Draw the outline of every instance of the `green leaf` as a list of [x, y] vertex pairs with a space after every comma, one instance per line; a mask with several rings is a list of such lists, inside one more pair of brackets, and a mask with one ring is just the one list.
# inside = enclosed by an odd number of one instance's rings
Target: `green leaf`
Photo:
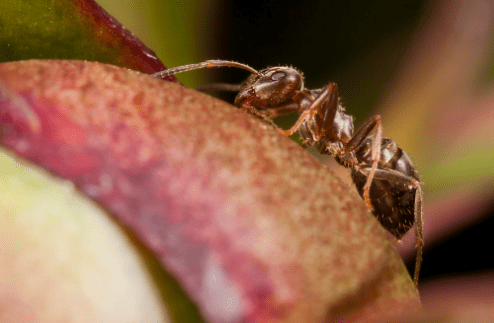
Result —
[[50, 59], [73, 59], [95, 61], [106, 63], [141, 71], [147, 73], [153, 73], [166, 68], [151, 49], [146, 47], [138, 38], [111, 16], [95, 2], [90, 0], [54, 1], [30, 0], [0, 1], [0, 46], [2, 50], [0, 54], [0, 61], [4, 62], [37, 58]]

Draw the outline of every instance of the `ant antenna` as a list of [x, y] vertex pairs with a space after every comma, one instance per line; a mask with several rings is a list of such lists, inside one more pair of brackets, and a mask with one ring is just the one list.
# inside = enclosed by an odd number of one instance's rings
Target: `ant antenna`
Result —
[[179, 73], [198, 69], [216, 67], [235, 67], [240, 68], [246, 70], [255, 75], [259, 75], [259, 72], [247, 65], [240, 63], [232, 61], [220, 60], [208, 60], [200, 63], [184, 65], [158, 72], [151, 75], [157, 78], [163, 78], [167, 76], [172, 75]]

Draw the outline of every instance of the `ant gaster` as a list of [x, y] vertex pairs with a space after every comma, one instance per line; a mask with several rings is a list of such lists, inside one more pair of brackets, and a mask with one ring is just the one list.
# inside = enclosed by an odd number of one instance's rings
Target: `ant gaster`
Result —
[[[182, 72], [209, 67], [235, 67], [247, 70], [253, 74], [241, 85], [215, 84], [202, 89], [239, 91], [234, 102], [236, 106], [260, 117], [277, 128], [272, 121], [274, 117], [294, 111], [298, 112], [299, 118], [289, 130], [280, 130], [286, 137], [298, 131], [305, 145], [310, 146], [316, 145], [320, 153], [333, 155], [338, 163], [351, 169], [351, 177], [359, 193], [382, 225], [399, 240], [415, 224], [415, 232], [417, 253], [414, 276], [414, 282], [417, 286], [422, 257], [423, 247], [422, 194], [418, 175], [408, 155], [390, 139], [382, 138], [381, 116], [375, 115], [366, 122], [354, 133], [353, 117], [347, 114], [340, 102], [336, 83], [330, 83], [323, 88], [312, 90], [304, 88], [304, 78], [299, 71], [291, 67], [272, 67], [257, 71], [247, 65], [231, 61], [217, 60], [209, 60], [201, 63], [185, 65], [159, 72], [152, 76], [160, 78]], [[374, 129], [376, 134], [370, 135]]]

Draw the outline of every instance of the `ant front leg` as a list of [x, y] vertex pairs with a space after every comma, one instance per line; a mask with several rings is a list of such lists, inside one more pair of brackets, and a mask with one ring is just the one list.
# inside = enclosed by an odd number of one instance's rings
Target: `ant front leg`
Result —
[[368, 175], [366, 183], [363, 189], [363, 194], [364, 200], [370, 209], [375, 210], [370, 200], [369, 193], [373, 178], [374, 178], [381, 155], [381, 149], [382, 129], [381, 120], [379, 115], [376, 115], [370, 119], [363, 124], [354, 135], [350, 141], [346, 144], [344, 148], [345, 152], [350, 152], [356, 150], [363, 142], [369, 135], [374, 128], [376, 128], [376, 133], [372, 140], [371, 153], [371, 158], [372, 164], [371, 169]]
[[257, 107], [251, 104], [247, 101], [237, 106], [249, 113], [254, 115], [260, 118], [271, 125], [276, 129], [278, 129], [282, 132], [284, 131], [277, 126], [272, 120], [273, 119], [281, 115], [289, 113], [298, 109], [297, 103], [292, 101], [281, 104], [280, 105], [268, 108], [261, 107]]
[[265, 115], [265, 116], [271, 119], [273, 119], [279, 116], [287, 114], [292, 112], [298, 110], [298, 105], [295, 101], [290, 101], [285, 103], [275, 106], [259, 110]]
[[258, 110], [257, 108], [250, 105], [243, 105], [241, 108], [247, 112], [258, 117], [275, 128], [275, 129], [279, 129], [279, 128], [273, 121], [271, 116], [265, 113], [261, 110]]

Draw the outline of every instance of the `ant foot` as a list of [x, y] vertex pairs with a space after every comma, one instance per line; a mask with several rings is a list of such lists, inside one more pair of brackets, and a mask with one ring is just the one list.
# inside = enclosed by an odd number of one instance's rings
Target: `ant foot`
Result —
[[364, 200], [367, 205], [370, 209], [372, 211], [374, 211], [374, 208], [370, 200], [369, 194], [367, 189], [365, 192], [364, 190]]

